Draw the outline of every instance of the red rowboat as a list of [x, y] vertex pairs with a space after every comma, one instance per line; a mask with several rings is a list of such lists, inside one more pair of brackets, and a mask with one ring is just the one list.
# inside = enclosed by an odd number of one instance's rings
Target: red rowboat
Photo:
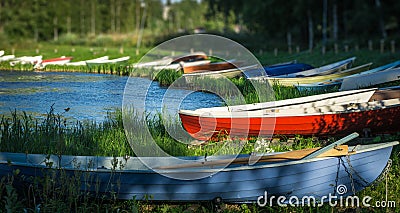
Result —
[[73, 57], [69, 57], [61, 56], [63, 57], [56, 58], [46, 59], [39, 62], [33, 67], [36, 69], [42, 69], [47, 65], [62, 65], [67, 63], [71, 61]]
[[[205, 53], [201, 52], [197, 52], [189, 54], [172, 57], [167, 56], [159, 60], [144, 62], [133, 64], [133, 67], [137, 68], [141, 68], [158, 67], [162, 67], [158, 69], [164, 69], [166, 66], [171, 65], [179, 65], [180, 62], [188, 62], [203, 61], [207, 59], [207, 55]], [[180, 68], [180, 66], [177, 67]]]
[[381, 133], [396, 132], [400, 131], [400, 93], [399, 89], [390, 89], [386, 90], [377, 90], [366, 102], [362, 102], [333, 104], [324, 105], [319, 104], [313, 105], [313, 102], [300, 104], [277, 106], [279, 107], [269, 107], [252, 110], [230, 110], [228, 107], [221, 107], [217, 110], [207, 109], [201, 109], [193, 111], [187, 110], [181, 110], [179, 113], [183, 126], [190, 135], [199, 140], [207, 140], [219, 134], [228, 134], [231, 136], [247, 137], [252, 136], [260, 136], [271, 137], [273, 134], [278, 135], [342, 135], [357, 131], [369, 130], [372, 133]]

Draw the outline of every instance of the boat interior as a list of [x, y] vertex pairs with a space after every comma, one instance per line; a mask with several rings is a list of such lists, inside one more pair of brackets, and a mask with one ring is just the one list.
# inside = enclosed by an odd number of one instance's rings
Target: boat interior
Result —
[[371, 97], [369, 101], [369, 102], [374, 101], [386, 100], [391, 99], [400, 98], [400, 86], [394, 86], [396, 87], [383, 88], [376, 91], [375, 92]]

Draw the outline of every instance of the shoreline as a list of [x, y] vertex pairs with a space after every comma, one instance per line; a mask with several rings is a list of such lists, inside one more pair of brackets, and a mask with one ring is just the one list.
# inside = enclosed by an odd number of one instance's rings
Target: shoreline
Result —
[[115, 66], [99, 66], [93, 67], [91, 68], [85, 65], [86, 66], [78, 66], [56, 65], [48, 65], [46, 68], [42, 69], [35, 70], [32, 65], [28, 66], [24, 65], [20, 66], [3, 66], [3, 64], [0, 64], [0, 71], [9, 71], [32, 72], [78, 72], [85, 73], [108, 74], [124, 76], [127, 76], [132, 72], [131, 67], [121, 66], [113, 65]]

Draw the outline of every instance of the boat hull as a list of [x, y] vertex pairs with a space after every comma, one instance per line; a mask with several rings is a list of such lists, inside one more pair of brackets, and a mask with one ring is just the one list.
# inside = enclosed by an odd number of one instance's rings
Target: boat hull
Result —
[[379, 133], [396, 132], [400, 130], [400, 120], [396, 118], [400, 115], [400, 106], [372, 110], [338, 113], [307, 115], [280, 116], [277, 112], [275, 116], [243, 117], [238, 116], [232, 117], [225, 117], [199, 116], [187, 114], [180, 112], [179, 116], [186, 131], [193, 137], [200, 140], [207, 140], [220, 134], [226, 134], [232, 136], [248, 137], [255, 136], [263, 136], [270, 137], [272, 134], [277, 135], [317, 135], [321, 136], [334, 135], [344, 135], [353, 132], [363, 132], [364, 129], [368, 129], [373, 133]]
[[268, 76], [276, 76], [289, 74], [301, 72], [307, 70], [313, 69], [314, 67], [310, 65], [302, 63], [292, 63], [294, 64], [289, 64], [270, 66], [265, 66], [264, 68]]
[[39, 69], [37, 70], [43, 69], [48, 65], [64, 65], [72, 60], [73, 57], [68, 57], [62, 56], [64, 57], [56, 58], [47, 59], [40, 61], [34, 65], [34, 69]]
[[46, 59], [41, 61], [42, 64], [45, 65], [57, 65], [64, 64], [72, 60], [72, 57], [60, 57], [62, 58]]
[[217, 71], [222, 70], [233, 69], [237, 67], [235, 66], [242, 64], [236, 62], [236, 65], [230, 62], [220, 62], [216, 63], [211, 63], [198, 65], [190, 66], [184, 66], [183, 69], [184, 74], [197, 73], [202, 72]]
[[263, 77], [249, 78], [253, 80], [263, 81], [267, 81], [271, 84], [277, 84], [285, 86], [294, 86], [300, 84], [308, 84], [331, 80], [344, 77], [355, 74], [360, 73], [369, 69], [369, 68], [371, 64], [371, 63], [367, 64], [356, 67], [350, 69], [335, 73], [326, 75], [308, 76], [304, 77]]
[[400, 68], [396, 68], [373, 73], [356, 76], [349, 78], [344, 79], [341, 85], [340, 90], [344, 91], [345, 90], [351, 90], [381, 84], [400, 80]]
[[216, 79], [224, 77], [229, 78], [234, 78], [240, 76], [247, 70], [256, 68], [257, 65], [251, 65], [249, 66], [248, 66], [237, 68], [222, 70], [215, 71], [199, 72], [187, 74], [183, 74], [184, 79], [187, 83], [191, 83], [195, 81], [197, 79], [202, 79], [207, 78]]
[[[356, 191], [361, 190], [372, 183], [381, 173], [384, 169], [390, 156], [393, 144], [377, 149], [372, 149], [349, 156], [349, 161], [344, 157], [315, 158], [310, 160], [259, 163], [254, 166], [244, 165], [232, 165], [219, 172], [204, 178], [195, 180], [180, 180], [170, 178], [150, 170], [129, 170], [111, 169], [107, 167], [97, 168], [100, 166], [99, 161], [105, 162], [104, 158], [88, 157], [93, 161], [94, 169], [52, 169], [45, 167], [33, 166], [31, 155], [20, 154], [19, 159], [30, 159], [24, 165], [15, 163], [7, 157], [6, 153], [1, 153], [0, 176], [12, 175], [18, 168], [20, 177], [25, 177], [25, 182], [52, 172], [61, 173], [77, 178], [81, 192], [97, 195], [114, 195], [120, 199], [129, 199], [159, 201], [210, 201], [216, 198], [220, 198], [226, 202], [254, 202], [266, 193], [270, 196], [296, 196], [300, 199], [304, 196], [313, 196], [318, 200], [330, 194], [337, 195], [335, 186], [344, 185], [349, 189], [343, 196], [352, 195], [352, 182]], [[210, 171], [212, 168], [201, 168], [194, 170], [179, 170], [165, 171], [187, 175]], [[125, 160], [121, 159], [127, 167], [134, 161], [138, 161], [137, 157]], [[353, 180], [349, 176], [348, 171], [354, 167]], [[76, 157], [74, 162], [80, 162], [80, 157]], [[41, 155], [42, 164], [46, 156]], [[118, 158], [106, 158], [110, 161]], [[81, 161], [89, 162], [87, 158]], [[22, 180], [15, 177], [15, 181]], [[56, 177], [56, 181], [61, 180]]]
[[108, 64], [112, 64], [119, 65], [126, 64], [130, 58], [130, 56], [124, 56], [126, 57], [121, 57], [119, 58], [106, 60], [96, 61], [86, 61], [86, 65], [90, 67], [93, 66], [99, 66]]

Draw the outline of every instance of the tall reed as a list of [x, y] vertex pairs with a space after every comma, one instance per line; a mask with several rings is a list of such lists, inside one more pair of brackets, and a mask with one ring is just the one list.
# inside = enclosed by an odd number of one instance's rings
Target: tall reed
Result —
[[4, 152], [48, 153], [53, 154], [88, 155], [98, 155], [119, 156], [132, 153], [129, 145], [126, 140], [121, 119], [115, 116], [110, 113], [103, 123], [97, 123], [93, 121], [87, 121], [71, 123], [68, 119], [60, 115], [54, 113], [54, 108], [51, 107], [45, 118], [35, 118], [24, 112], [20, 113], [16, 111], [12, 112], [10, 117], [2, 115], [0, 121], [0, 150]]

